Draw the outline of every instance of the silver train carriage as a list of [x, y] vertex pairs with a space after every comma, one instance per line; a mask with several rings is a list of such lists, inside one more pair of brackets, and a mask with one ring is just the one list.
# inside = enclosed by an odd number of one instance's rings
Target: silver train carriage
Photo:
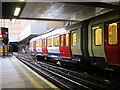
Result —
[[89, 63], [90, 65], [94, 65], [99, 66], [105, 69], [110, 70], [118, 70], [120, 65], [120, 54], [119, 56], [120, 50], [120, 11], [118, 10], [119, 11], [114, 11], [103, 15], [92, 18], [76, 24], [74, 25], [66, 26], [65, 28], [57, 29], [50, 31], [38, 37], [31, 39], [30, 44], [30, 50], [33, 56], [34, 55], [38, 56], [41, 58], [46, 60], [51, 58], [55, 60], [58, 64], [61, 62], [81, 63], [84, 65], [88, 65], [85, 63]]

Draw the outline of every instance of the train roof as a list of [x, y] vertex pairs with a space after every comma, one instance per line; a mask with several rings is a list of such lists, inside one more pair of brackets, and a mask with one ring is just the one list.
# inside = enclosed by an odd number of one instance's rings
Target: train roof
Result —
[[31, 41], [33, 41], [37, 40], [41, 38], [46, 38], [55, 36], [67, 33], [71, 32], [70, 31], [65, 29], [66, 28], [58, 28], [60, 29], [49, 30], [43, 34], [37, 37], [31, 39]]

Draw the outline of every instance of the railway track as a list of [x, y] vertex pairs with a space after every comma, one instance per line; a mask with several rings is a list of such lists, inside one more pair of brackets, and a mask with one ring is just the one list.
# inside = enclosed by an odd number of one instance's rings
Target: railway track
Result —
[[37, 60], [33, 60], [33, 58], [27, 56], [20, 54], [22, 55], [16, 56], [18, 55], [15, 55], [18, 59], [27, 65], [38, 73], [46, 78], [56, 85], [62, 89], [79, 90], [77, 89], [86, 90], [109, 90], [107, 89], [111, 90], [112, 89], [111, 87], [111, 83], [107, 80], [102, 80], [88, 75], [81, 73], [80, 73], [66, 69], [59, 67], [44, 63], [45, 62], [37, 62]]

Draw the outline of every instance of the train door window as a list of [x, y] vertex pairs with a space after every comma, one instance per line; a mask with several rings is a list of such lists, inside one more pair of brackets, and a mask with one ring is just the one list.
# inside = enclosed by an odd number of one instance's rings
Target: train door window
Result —
[[47, 39], [48, 47], [52, 47], [52, 38], [48, 38], [50, 39]]
[[117, 23], [111, 23], [113, 24], [109, 24], [108, 29], [108, 44], [111, 45], [116, 45], [118, 41], [117, 38]]
[[102, 35], [102, 28], [97, 28], [95, 31], [95, 45], [102, 45], [102, 38], [103, 40]]
[[70, 45], [69, 44], [69, 34], [66, 34], [66, 46]]
[[53, 44], [55, 47], [59, 46], [59, 37], [54, 37], [53, 40]]
[[42, 47], [42, 40], [40, 40], [39, 43], [39, 47]]
[[77, 42], [77, 35], [78, 34], [74, 33], [72, 35], [72, 46], [76, 46]]
[[45, 47], [45, 40], [42, 40], [42, 47]]
[[60, 38], [60, 46], [64, 46], [64, 41], [65, 35], [61, 35]]

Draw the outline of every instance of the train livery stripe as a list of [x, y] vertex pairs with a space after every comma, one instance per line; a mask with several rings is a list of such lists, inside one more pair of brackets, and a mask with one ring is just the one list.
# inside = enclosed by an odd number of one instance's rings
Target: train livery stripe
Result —
[[48, 55], [60, 56], [60, 53], [48, 53]]
[[[82, 59], [84, 57], [81, 55], [73, 55], [73, 59]], [[60, 56], [60, 53], [48, 53], [48, 55], [59, 56]], [[42, 54], [42, 52], [37, 52], [37, 54]], [[34, 53], [33, 51], [32, 53]]]
[[42, 54], [42, 52], [35, 52], [38, 54]]
[[[48, 53], [48, 55], [60, 56], [60, 53]], [[37, 52], [37, 54], [42, 54], [42, 52]], [[33, 53], [35, 52], [30, 52]]]
[[[82, 59], [84, 57], [81, 55], [73, 55], [73, 59]], [[48, 53], [48, 55], [59, 56], [60, 56], [60, 53]], [[37, 52], [38, 56], [40, 53], [42, 56], [42, 52]], [[30, 52], [33, 53], [35, 52]]]

